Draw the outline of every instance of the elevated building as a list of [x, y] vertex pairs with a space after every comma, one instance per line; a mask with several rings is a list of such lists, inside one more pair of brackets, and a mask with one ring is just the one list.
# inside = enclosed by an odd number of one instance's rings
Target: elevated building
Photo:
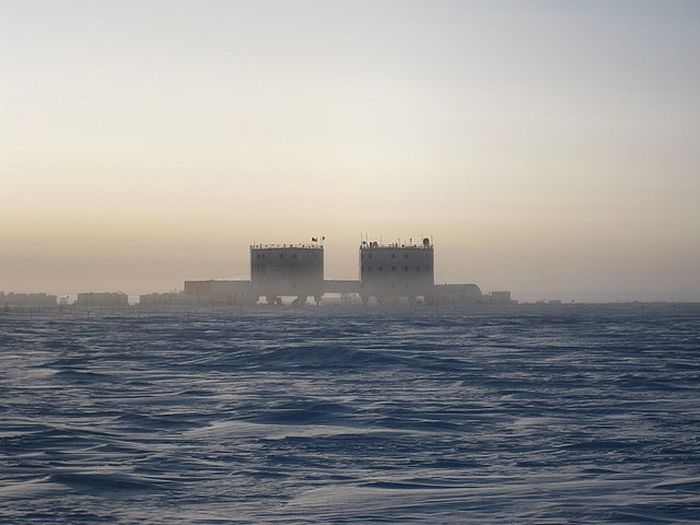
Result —
[[313, 237], [311, 244], [256, 244], [250, 246], [250, 280], [209, 280], [185, 281], [184, 293], [152, 294], [141, 296], [141, 305], [179, 304], [194, 305], [231, 305], [256, 304], [263, 297], [268, 304], [282, 304], [282, 297], [294, 297], [294, 304], [303, 304], [312, 296], [318, 304], [325, 293], [339, 295], [345, 303], [357, 302], [356, 295], [366, 305], [372, 298], [381, 304], [395, 304], [405, 300], [412, 303], [420, 299], [432, 305], [485, 304], [513, 304], [509, 292], [499, 291], [484, 295], [476, 284], [435, 284], [434, 247], [430, 239], [426, 238], [417, 244], [362, 242], [359, 251], [359, 280], [324, 279], [324, 246]]
[[360, 249], [360, 288], [359, 293], [363, 302], [368, 302], [371, 297], [375, 297], [379, 303], [396, 302], [403, 296], [413, 302], [419, 297], [428, 298], [432, 293], [434, 285], [434, 249], [430, 239], [425, 238], [421, 244], [380, 244], [375, 241], [362, 243]]
[[317, 303], [321, 300], [324, 290], [324, 249], [322, 245], [316, 244], [262, 244], [250, 246], [251, 276], [252, 293], [256, 300], [261, 297], [266, 297], [268, 304], [280, 304], [282, 296], [296, 297], [295, 302], [304, 304], [308, 297], [313, 297]]

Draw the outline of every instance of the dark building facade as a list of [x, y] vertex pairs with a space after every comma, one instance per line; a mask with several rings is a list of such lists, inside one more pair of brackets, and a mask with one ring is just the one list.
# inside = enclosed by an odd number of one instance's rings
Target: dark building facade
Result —
[[419, 297], [427, 297], [431, 294], [434, 284], [434, 251], [432, 243], [426, 237], [421, 244], [380, 244], [376, 242], [363, 242], [360, 248], [360, 298], [366, 303], [370, 297], [374, 297], [380, 302], [395, 302], [401, 297], [405, 297], [412, 301]]
[[313, 297], [319, 303], [324, 292], [324, 250], [322, 245], [314, 244], [309, 245], [301, 244], [297, 245], [254, 245], [250, 247], [251, 267], [251, 283], [254, 297], [266, 297], [268, 303], [279, 303], [281, 296], [291, 296], [296, 297], [298, 302], [304, 303], [308, 297]]

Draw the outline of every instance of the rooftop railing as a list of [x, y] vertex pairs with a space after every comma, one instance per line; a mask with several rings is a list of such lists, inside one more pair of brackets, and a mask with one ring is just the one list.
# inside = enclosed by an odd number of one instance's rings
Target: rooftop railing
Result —
[[384, 243], [370, 242], [361, 244], [360, 248], [363, 250], [380, 249], [416, 249], [423, 250], [421, 249], [429, 250], [433, 249], [433, 244], [419, 244], [389, 243]]
[[321, 250], [324, 248], [323, 244], [317, 243], [310, 244], [306, 244], [302, 243], [303, 244], [254, 244], [250, 245], [250, 249], [260, 250], [273, 249], [306, 249]]

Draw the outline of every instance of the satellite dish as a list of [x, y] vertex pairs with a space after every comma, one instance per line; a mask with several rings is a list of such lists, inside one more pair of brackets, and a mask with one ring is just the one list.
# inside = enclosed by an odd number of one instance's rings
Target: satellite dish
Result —
[[429, 238], [425, 237], [427, 238], [423, 238], [423, 245], [427, 247], [428, 246], [430, 245], [430, 241]]

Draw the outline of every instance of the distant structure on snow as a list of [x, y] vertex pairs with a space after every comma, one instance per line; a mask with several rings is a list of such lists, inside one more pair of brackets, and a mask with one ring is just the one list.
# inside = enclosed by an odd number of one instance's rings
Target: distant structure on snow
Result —
[[282, 297], [292, 297], [295, 305], [305, 304], [311, 296], [318, 305], [325, 294], [338, 294], [347, 302], [348, 296], [354, 294], [365, 304], [373, 300], [381, 304], [397, 304], [403, 300], [413, 304], [420, 301], [435, 305], [446, 305], [480, 303], [504, 305], [513, 303], [509, 292], [493, 292], [484, 296], [477, 284], [435, 284], [434, 247], [430, 238], [424, 238], [421, 243], [382, 243], [375, 241], [363, 241], [359, 248], [359, 280], [329, 280], [324, 277], [324, 246], [314, 237], [311, 244], [255, 244], [250, 246], [250, 280], [221, 280], [185, 281], [184, 293], [170, 294], [150, 294], [141, 296], [141, 305], [173, 305], [178, 304], [201, 305], [256, 304], [261, 297], [270, 305], [282, 304]]

